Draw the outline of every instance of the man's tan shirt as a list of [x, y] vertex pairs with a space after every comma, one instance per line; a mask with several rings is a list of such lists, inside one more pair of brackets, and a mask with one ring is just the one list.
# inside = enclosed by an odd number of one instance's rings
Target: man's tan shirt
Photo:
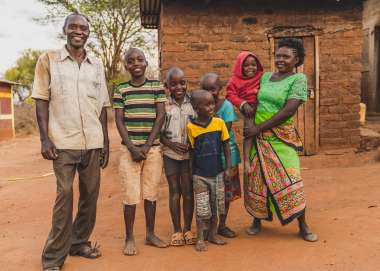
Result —
[[49, 136], [58, 149], [76, 149], [80, 150], [102, 148], [103, 146], [103, 136], [102, 127], [99, 118], [103, 107], [109, 107], [110, 103], [104, 75], [104, 69], [102, 63], [97, 59], [87, 55], [84, 61], [79, 65], [69, 54], [65, 47], [60, 50], [50, 52], [42, 54], [39, 58], [36, 66], [32, 97], [35, 99], [40, 99], [49, 101], [49, 119], [48, 128]]

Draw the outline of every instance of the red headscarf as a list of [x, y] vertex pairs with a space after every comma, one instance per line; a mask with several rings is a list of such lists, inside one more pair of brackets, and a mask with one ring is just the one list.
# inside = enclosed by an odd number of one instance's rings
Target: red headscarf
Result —
[[[263, 73], [263, 68], [261, 63], [256, 55], [252, 53], [247, 51], [242, 51], [237, 57], [237, 59], [233, 69], [233, 75], [228, 83], [227, 88], [227, 99], [231, 101], [235, 106], [239, 107], [243, 101], [247, 101], [249, 103], [256, 103], [256, 98], [260, 85], [260, 80]], [[243, 64], [248, 56], [252, 56], [256, 60], [257, 66], [257, 70], [253, 78], [245, 78], [243, 74]]]

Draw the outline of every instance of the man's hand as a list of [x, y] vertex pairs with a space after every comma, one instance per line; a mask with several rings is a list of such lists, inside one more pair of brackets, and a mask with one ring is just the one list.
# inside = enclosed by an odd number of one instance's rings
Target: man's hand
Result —
[[254, 108], [247, 103], [245, 103], [242, 108], [242, 111], [245, 117], [252, 118], [254, 114]]
[[171, 142], [171, 144], [170, 148], [174, 150], [176, 152], [180, 154], [182, 154], [187, 153], [189, 149], [187, 144], [184, 144], [176, 142]]
[[53, 142], [49, 139], [44, 139], [46, 140], [41, 141], [41, 153], [44, 159], [49, 160], [56, 160], [58, 157], [57, 151], [55, 146]]
[[243, 136], [246, 137], [254, 137], [258, 135], [261, 131], [259, 127], [257, 126], [253, 126], [249, 127], [244, 127], [243, 132]]
[[128, 149], [130, 152], [133, 160], [137, 162], [141, 161], [146, 159], [146, 156], [144, 152], [143, 152], [141, 147], [133, 146], [133, 145], [129, 147], [128, 148]]
[[104, 146], [102, 150], [101, 151], [101, 166], [103, 169], [107, 167], [109, 159], [109, 143], [104, 143]]

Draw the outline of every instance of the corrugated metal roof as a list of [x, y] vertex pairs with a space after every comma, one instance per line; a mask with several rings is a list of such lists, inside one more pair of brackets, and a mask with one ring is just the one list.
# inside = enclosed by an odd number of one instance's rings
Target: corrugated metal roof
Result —
[[[141, 23], [145, 28], [152, 29], [156, 29], [159, 27], [160, 21], [160, 16], [162, 1], [164, 0], [140, 0], [140, 11]], [[213, 0], [192, 0], [195, 1], [201, 1], [206, 5], [211, 4], [209, 3]], [[336, 2], [342, 1], [340, 0], [330, 0]], [[357, 0], [360, 2], [366, 1], [364, 0]]]
[[146, 28], [153, 29], [157, 29], [159, 25], [161, 6], [161, 0], [140, 0], [140, 10], [141, 24]]
[[0, 78], [0, 83], [4, 83], [12, 85], [21, 85], [19, 83], [15, 82]]

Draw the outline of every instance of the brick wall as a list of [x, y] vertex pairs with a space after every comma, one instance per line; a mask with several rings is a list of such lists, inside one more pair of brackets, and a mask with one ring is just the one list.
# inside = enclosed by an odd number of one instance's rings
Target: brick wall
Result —
[[199, 79], [204, 73], [212, 71], [219, 73], [225, 82], [229, 79], [236, 56], [242, 50], [250, 50], [255, 52], [260, 58], [266, 70], [270, 70], [270, 46], [266, 33], [273, 28], [279, 26], [306, 27], [310, 26], [319, 30], [320, 60], [320, 141], [321, 147], [352, 146], [357, 146], [359, 142], [359, 114], [362, 41], [362, 6], [361, 1], [275, 1], [271, 0], [261, 1], [238, 0], [232, 1], [211, 1], [210, 5], [206, 7], [199, 3], [204, 1], [173, 1], [165, 0], [163, 4], [159, 37], [159, 44], [161, 55], [161, 66], [163, 75], [173, 65], [183, 68], [189, 81], [192, 89], [198, 86]]

